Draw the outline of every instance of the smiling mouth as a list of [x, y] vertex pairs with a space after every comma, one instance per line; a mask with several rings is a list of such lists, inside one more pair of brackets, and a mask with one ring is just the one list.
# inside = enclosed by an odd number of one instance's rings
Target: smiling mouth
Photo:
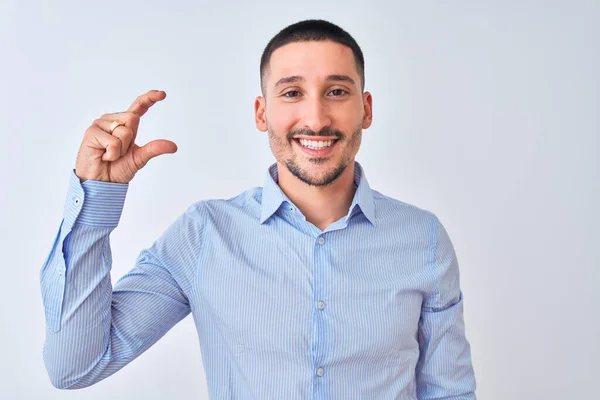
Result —
[[294, 140], [301, 146], [307, 149], [315, 150], [319, 150], [326, 149], [332, 146], [339, 139], [321, 140], [313, 140], [301, 138], [295, 138]]

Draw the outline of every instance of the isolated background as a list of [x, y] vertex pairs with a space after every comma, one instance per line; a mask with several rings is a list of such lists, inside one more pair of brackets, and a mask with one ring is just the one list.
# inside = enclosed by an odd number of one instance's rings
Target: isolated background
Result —
[[362, 47], [366, 60], [366, 89], [373, 93], [374, 123], [365, 133], [358, 157], [373, 189], [436, 213], [449, 232], [459, 259], [465, 303], [466, 332], [471, 346], [481, 400], [560, 399], [592, 398], [596, 387], [600, 349], [600, 317], [597, 311], [600, 261], [600, 164], [599, 1], [348, 1], [329, 1], [179, 2], [147, 1], [54, 2], [0, 1], [0, 214], [2, 255], [0, 301], [0, 399], [207, 399], [207, 389], [196, 332], [189, 316], [149, 350], [118, 373], [88, 389], [61, 392], [50, 385], [41, 357], [45, 329], [38, 274], [61, 220], [69, 176], [85, 129], [101, 114], [124, 110], [136, 97], [150, 89], [166, 90], [168, 99], [154, 106], [141, 121], [138, 144], [164, 137], [178, 144], [179, 152], [152, 160], [130, 185], [121, 222], [111, 236], [114, 262], [113, 283], [130, 269], [141, 249], [149, 246], [182, 211], [199, 199], [231, 197], [250, 187], [262, 185], [267, 166], [274, 161], [265, 135], [254, 128], [253, 101], [259, 90], [259, 57], [268, 40], [286, 25], [307, 18], [326, 18], [348, 30]]

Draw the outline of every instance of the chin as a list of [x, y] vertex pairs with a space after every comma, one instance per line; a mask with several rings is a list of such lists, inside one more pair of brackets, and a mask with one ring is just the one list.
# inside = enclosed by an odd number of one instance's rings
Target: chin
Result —
[[[320, 166], [311, 162], [305, 167], [298, 168], [298, 166], [293, 163], [286, 163], [288, 170], [295, 176], [303, 182], [311, 186], [320, 187], [326, 186], [338, 179], [345, 169], [346, 165], [342, 163], [334, 167], [330, 166]], [[319, 159], [325, 163], [329, 160], [323, 159]]]

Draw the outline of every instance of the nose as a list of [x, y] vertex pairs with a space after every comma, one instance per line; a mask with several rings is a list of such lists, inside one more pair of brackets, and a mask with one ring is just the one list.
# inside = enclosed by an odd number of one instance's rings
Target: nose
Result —
[[310, 129], [314, 132], [318, 132], [322, 129], [331, 125], [331, 120], [329, 106], [323, 102], [319, 97], [305, 102], [305, 110], [302, 123], [304, 127]]

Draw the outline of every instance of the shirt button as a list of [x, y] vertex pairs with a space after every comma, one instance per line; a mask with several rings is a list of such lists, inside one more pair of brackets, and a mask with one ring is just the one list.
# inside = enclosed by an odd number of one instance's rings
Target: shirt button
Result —
[[295, 208], [294, 207], [290, 207], [289, 211], [290, 209], [290, 212], [295, 212]]
[[77, 198], [73, 198], [73, 201], [76, 206], [80, 206], [81, 204], [81, 199], [76, 197]]
[[318, 303], [318, 307], [321, 311], [322, 310], [325, 308], [325, 303], [323, 301], [319, 301]]
[[59, 266], [61, 267], [58, 267], [57, 271], [59, 275], [61, 275], [65, 272], [65, 268], [63, 266]]
[[319, 237], [318, 239], [318, 243], [322, 245], [326, 242], [325, 241], [324, 237]]
[[324, 371], [323, 368], [318, 368], [316, 372], [319, 377], [320, 375], [320, 377], [324, 375]]

